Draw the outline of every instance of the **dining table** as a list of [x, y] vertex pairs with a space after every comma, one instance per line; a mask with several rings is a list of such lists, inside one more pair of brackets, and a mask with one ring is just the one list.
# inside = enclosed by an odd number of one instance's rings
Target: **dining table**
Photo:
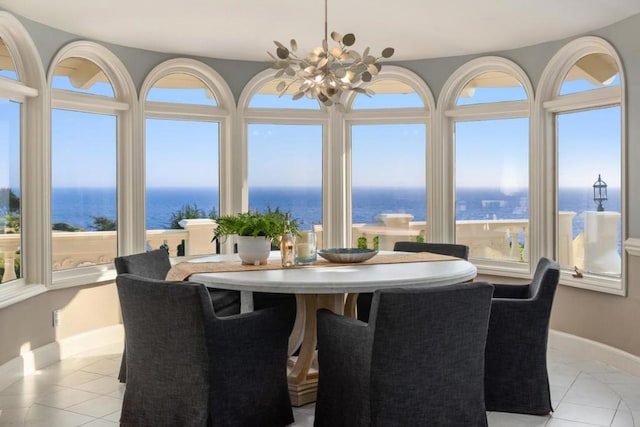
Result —
[[[252, 292], [262, 292], [296, 294], [296, 318], [289, 340], [288, 382], [292, 405], [300, 406], [316, 401], [318, 378], [317, 351], [317, 324], [316, 313], [318, 309], [325, 308], [339, 314], [355, 317], [357, 294], [388, 288], [415, 288], [453, 284], [472, 280], [477, 274], [476, 266], [466, 260], [442, 255], [423, 253], [423, 255], [389, 251], [382, 251], [372, 259], [361, 263], [343, 264], [331, 263], [321, 259], [312, 265], [281, 268], [279, 251], [272, 251], [266, 266], [242, 266], [237, 254], [214, 255], [191, 260], [178, 266], [186, 266], [187, 270], [175, 272], [173, 279], [187, 279], [191, 282], [202, 283], [209, 287], [241, 291], [241, 312], [252, 311]], [[202, 268], [207, 266], [226, 268]]]

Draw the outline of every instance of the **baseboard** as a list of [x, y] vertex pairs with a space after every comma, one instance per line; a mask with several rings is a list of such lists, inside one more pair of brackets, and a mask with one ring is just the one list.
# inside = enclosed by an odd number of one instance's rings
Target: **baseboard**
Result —
[[594, 359], [602, 362], [633, 375], [640, 376], [640, 357], [608, 345], [563, 332], [554, 330], [550, 330], [549, 337], [549, 347], [557, 349], [565, 353], [582, 358]]
[[110, 344], [122, 342], [124, 334], [122, 325], [113, 325], [72, 336], [61, 340], [50, 343], [30, 351], [24, 353], [0, 366], [0, 391], [24, 376], [71, 356]]

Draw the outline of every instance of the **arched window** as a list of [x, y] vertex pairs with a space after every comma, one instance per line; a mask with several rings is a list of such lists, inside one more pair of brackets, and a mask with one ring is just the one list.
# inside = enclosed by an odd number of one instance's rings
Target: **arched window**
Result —
[[[172, 255], [195, 255], [215, 252], [215, 244], [211, 243], [213, 229], [211, 221], [221, 212], [221, 181], [225, 173], [222, 166], [221, 153], [229, 140], [230, 124], [230, 111], [234, 109], [231, 93], [221, 77], [207, 66], [196, 61], [184, 59], [176, 59], [160, 64], [147, 76], [141, 94], [145, 124], [145, 215], [147, 248], [166, 247]], [[182, 220], [199, 220], [186, 222]]]
[[348, 110], [345, 116], [345, 129], [348, 143], [347, 147], [350, 189], [351, 246], [356, 246], [392, 250], [395, 242], [404, 240], [423, 241], [429, 238], [430, 225], [427, 220], [427, 185], [428, 143], [430, 131], [430, 118], [435, 104], [432, 96], [425, 84], [418, 76], [403, 68], [391, 66], [385, 66], [375, 80], [366, 86], [374, 95], [351, 93], [347, 100]]
[[555, 147], [554, 158], [546, 160], [554, 166], [555, 184], [548, 192], [554, 196], [555, 220], [554, 252], [563, 270], [563, 283], [615, 293], [625, 293], [622, 280], [624, 193], [624, 140], [623, 125], [624, 93], [621, 63], [615, 51], [606, 41], [593, 37], [585, 37], [569, 43], [556, 54], [543, 73], [540, 90], [543, 133], [547, 138], [546, 144]]
[[74, 42], [63, 48], [53, 60], [49, 74], [51, 90], [51, 186], [52, 270], [57, 271], [85, 267], [81, 272], [54, 274], [54, 281], [66, 282], [71, 275], [86, 274], [88, 281], [96, 280], [95, 274], [101, 274], [103, 264], [112, 267], [113, 259], [130, 237], [119, 234], [121, 213], [129, 204], [122, 196], [124, 189], [118, 187], [125, 168], [121, 160], [131, 143], [131, 103], [134, 92], [132, 83], [120, 61], [102, 46], [89, 42]]
[[[39, 214], [44, 207], [31, 199], [31, 203], [26, 202], [28, 194], [36, 194], [40, 187], [40, 170], [35, 162], [27, 163], [42, 150], [42, 133], [37, 127], [43, 118], [41, 112], [45, 97], [41, 92], [44, 85], [44, 74], [37, 50], [21, 24], [10, 14], [0, 11], [0, 283], [3, 289], [10, 289], [14, 287], [16, 292], [23, 291], [25, 282], [43, 284], [47, 282], [39, 264], [43, 252], [41, 242], [33, 238], [28, 239], [25, 230], [36, 230], [41, 224]], [[16, 293], [4, 293], [6, 297], [12, 298]], [[20, 166], [30, 164], [29, 170]]]
[[302, 229], [316, 230], [319, 248], [323, 246], [323, 180], [326, 175], [323, 153], [327, 138], [326, 131], [327, 115], [316, 99], [303, 98], [294, 101], [288, 93], [281, 96], [276, 92], [271, 70], [267, 70], [257, 75], [247, 85], [240, 96], [239, 109], [241, 115], [242, 149], [235, 152], [240, 156], [235, 163], [245, 165], [237, 177], [235, 194], [247, 195], [235, 203], [235, 211], [278, 209], [290, 213], [292, 218], [300, 223]]
[[[21, 168], [21, 141], [22, 105], [25, 96], [14, 92], [14, 81], [20, 80], [12, 56], [4, 42], [0, 37], [0, 59], [1, 63], [0, 80], [3, 95], [0, 99], [0, 162], [0, 283], [5, 283], [23, 277], [20, 265], [21, 235]], [[13, 81], [4, 81], [9, 79]]]
[[[450, 169], [445, 169], [453, 172], [454, 181], [450, 187], [444, 186], [444, 204], [451, 207], [451, 216], [446, 216], [445, 220], [455, 216], [455, 242], [469, 246], [471, 258], [486, 270], [503, 270], [528, 272], [530, 247], [529, 238], [531, 230], [529, 206], [530, 194], [529, 182], [530, 118], [533, 96], [532, 88], [523, 71], [510, 61], [494, 56], [471, 61], [456, 71], [445, 85], [440, 99], [443, 127], [444, 158], [450, 160]], [[451, 227], [444, 224], [442, 240], [449, 241], [454, 238]], [[456, 194], [452, 202], [449, 194]]]

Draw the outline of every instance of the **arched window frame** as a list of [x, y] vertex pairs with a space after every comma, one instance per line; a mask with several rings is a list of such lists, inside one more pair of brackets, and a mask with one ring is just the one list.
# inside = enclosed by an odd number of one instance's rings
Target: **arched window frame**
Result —
[[[438, 242], [455, 242], [456, 217], [455, 212], [455, 153], [454, 130], [456, 119], [478, 120], [501, 119], [523, 117], [529, 117], [529, 200], [537, 200], [541, 190], [532, 177], [537, 168], [534, 150], [533, 116], [534, 108], [534, 93], [532, 84], [523, 69], [513, 62], [505, 58], [494, 56], [489, 56], [471, 60], [456, 70], [449, 78], [443, 87], [438, 99], [436, 139], [434, 145], [434, 158], [441, 160], [433, 166], [433, 182], [435, 186], [431, 201], [434, 211], [432, 229], [434, 233], [432, 240]], [[527, 96], [527, 100], [457, 106], [456, 102], [461, 91], [472, 78], [487, 72], [500, 72], [510, 75], [521, 84]], [[480, 273], [488, 274], [507, 275], [514, 277], [529, 277], [531, 273], [531, 263], [517, 263], [478, 259], [474, 261]], [[541, 252], [540, 241], [536, 237], [540, 230], [540, 209], [537, 210], [529, 203], [529, 259], [536, 259]]]
[[[536, 103], [536, 111], [539, 117], [537, 126], [542, 149], [539, 156], [543, 192], [540, 196], [538, 209], [550, 213], [542, 218], [540, 242], [543, 252], [550, 255], [558, 253], [557, 231], [558, 227], [557, 208], [557, 167], [556, 163], [557, 149], [555, 126], [555, 113], [574, 111], [590, 108], [621, 105], [621, 194], [622, 216], [622, 242], [627, 250], [622, 253], [622, 273], [620, 278], [605, 277], [601, 275], [585, 274], [580, 278], [574, 277], [571, 271], [561, 271], [561, 284], [619, 295], [626, 295], [626, 254], [634, 252], [634, 242], [626, 240], [627, 186], [627, 158], [625, 78], [621, 59], [611, 44], [598, 37], [588, 36], [571, 41], [559, 50], [548, 63], [541, 76]], [[580, 58], [592, 53], [602, 53], [611, 56], [615, 61], [620, 74], [620, 85], [565, 95], [559, 95], [560, 88], [568, 72]]]
[[335, 235], [332, 231], [336, 221], [336, 215], [332, 209], [336, 204], [337, 192], [334, 186], [339, 173], [330, 159], [335, 149], [331, 141], [335, 141], [334, 132], [336, 128], [333, 124], [335, 119], [333, 111], [328, 109], [323, 105], [318, 109], [272, 108], [261, 108], [249, 107], [252, 97], [266, 84], [273, 81], [273, 70], [267, 69], [255, 75], [245, 86], [239, 98], [238, 105], [238, 123], [235, 134], [239, 136], [239, 142], [232, 154], [235, 168], [232, 183], [232, 194], [235, 196], [228, 213], [246, 212], [248, 208], [248, 124], [314, 125], [322, 126], [323, 139], [322, 158], [323, 238], [326, 246], [337, 241]]
[[22, 103], [20, 156], [21, 204], [21, 254], [22, 278], [0, 285], [0, 308], [18, 302], [45, 291], [50, 278], [46, 265], [49, 260], [46, 242], [42, 242], [42, 233], [50, 222], [46, 214], [49, 208], [48, 202], [41, 194], [48, 194], [46, 169], [47, 159], [46, 129], [49, 125], [48, 107], [49, 103], [49, 94], [46, 88], [46, 80], [44, 70], [37, 48], [25, 28], [14, 16], [7, 12], [0, 10], [0, 35], [12, 57], [19, 80], [0, 78], [0, 96], [13, 101]]
[[[51, 109], [59, 108], [77, 111], [114, 115], [117, 117], [117, 194], [118, 254], [131, 253], [136, 246], [136, 225], [134, 221], [137, 201], [135, 196], [134, 175], [137, 171], [137, 165], [134, 160], [134, 143], [139, 121], [135, 86], [126, 68], [116, 55], [103, 46], [89, 41], [76, 41], [64, 46], [52, 60], [47, 77], [48, 87], [51, 88], [55, 68], [63, 60], [74, 57], [84, 58], [93, 62], [100, 67], [110, 81], [114, 91], [114, 98], [108, 98], [87, 94], [51, 89]], [[94, 266], [63, 270], [52, 272], [51, 288], [62, 288], [110, 280], [115, 277], [115, 271], [112, 265], [103, 264]], [[48, 125], [47, 130], [48, 151], [47, 176], [51, 177], [51, 131]], [[47, 229], [51, 231], [51, 190], [49, 181], [47, 192], [49, 204]], [[51, 241], [49, 236], [49, 250], [47, 262], [51, 272]]]
[[[348, 171], [345, 176], [346, 202], [344, 209], [344, 214], [348, 221], [347, 238], [345, 243], [352, 241], [351, 231], [352, 205], [352, 167], [351, 130], [353, 125], [366, 124], [424, 124], [426, 128], [425, 137], [426, 153], [425, 157], [427, 212], [425, 212], [431, 236], [431, 220], [435, 212], [431, 195], [435, 188], [437, 178], [433, 173], [434, 163], [438, 163], [434, 159], [433, 143], [435, 135], [432, 116], [436, 110], [435, 99], [429, 87], [421, 77], [409, 70], [402, 67], [390, 65], [384, 65], [375, 80], [395, 80], [403, 83], [414, 89], [423, 102], [423, 107], [415, 108], [398, 108], [354, 109], [353, 105], [357, 96], [365, 96], [352, 91], [346, 94], [344, 104], [346, 108], [343, 121], [344, 146], [346, 163]], [[362, 86], [366, 87], [376, 82], [372, 82]]]
[[[233, 93], [228, 85], [221, 75], [209, 66], [196, 60], [185, 58], [176, 58], [157, 65], [146, 77], [141, 87], [139, 101], [142, 114], [142, 131], [141, 144], [136, 148], [135, 161], [138, 166], [135, 179], [135, 190], [138, 196], [136, 224], [138, 232], [136, 243], [136, 251], [145, 251], [146, 234], [145, 179], [145, 143], [146, 139], [144, 121], [149, 118], [166, 119], [177, 119], [215, 122], [219, 122], [219, 210], [219, 214], [230, 212], [233, 204], [234, 193], [232, 184], [235, 167], [233, 163], [234, 149], [232, 139], [234, 134], [236, 111]], [[213, 106], [146, 101], [149, 92], [159, 80], [171, 74], [188, 74], [202, 81], [212, 93], [216, 99], [217, 105]]]

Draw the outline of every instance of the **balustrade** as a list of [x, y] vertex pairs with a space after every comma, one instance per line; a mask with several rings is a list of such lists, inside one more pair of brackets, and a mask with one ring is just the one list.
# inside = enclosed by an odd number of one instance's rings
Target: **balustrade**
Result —
[[[456, 222], [456, 233], [457, 243], [469, 245], [471, 258], [520, 261], [528, 259], [527, 254], [529, 246], [529, 220], [468, 220]], [[558, 260], [561, 266], [569, 269], [590, 267], [611, 273], [609, 266], [596, 265], [591, 258], [602, 255], [602, 250], [598, 242], [618, 242], [615, 227], [617, 216], [610, 214], [606, 216], [601, 215], [596, 218], [589, 237], [588, 250], [585, 252], [585, 237], [583, 232], [573, 237], [572, 221], [576, 214], [572, 212], [559, 212]], [[55, 270], [110, 263], [116, 255], [117, 241], [117, 232], [69, 232], [57, 231], [52, 234], [53, 256], [52, 263]], [[181, 254], [189, 256], [215, 253], [215, 245], [211, 240], [216, 224], [211, 219], [188, 219], [180, 222], [181, 230], [148, 230], [146, 236], [147, 245], [151, 250], [165, 246], [172, 257]], [[376, 244], [379, 250], [392, 250], [396, 241], [427, 240], [428, 224], [424, 221], [406, 221], [401, 223], [389, 225], [379, 224], [353, 224], [351, 246], [357, 247], [359, 238], [365, 238], [369, 248]], [[0, 234], [0, 254], [6, 266], [12, 266], [19, 255], [20, 234]], [[6, 282], [17, 278], [14, 268], [5, 268], [1, 280]], [[322, 225], [314, 225], [319, 249], [323, 247]], [[600, 233], [605, 233], [607, 238], [599, 239]], [[611, 220], [604, 225], [603, 218]]]

